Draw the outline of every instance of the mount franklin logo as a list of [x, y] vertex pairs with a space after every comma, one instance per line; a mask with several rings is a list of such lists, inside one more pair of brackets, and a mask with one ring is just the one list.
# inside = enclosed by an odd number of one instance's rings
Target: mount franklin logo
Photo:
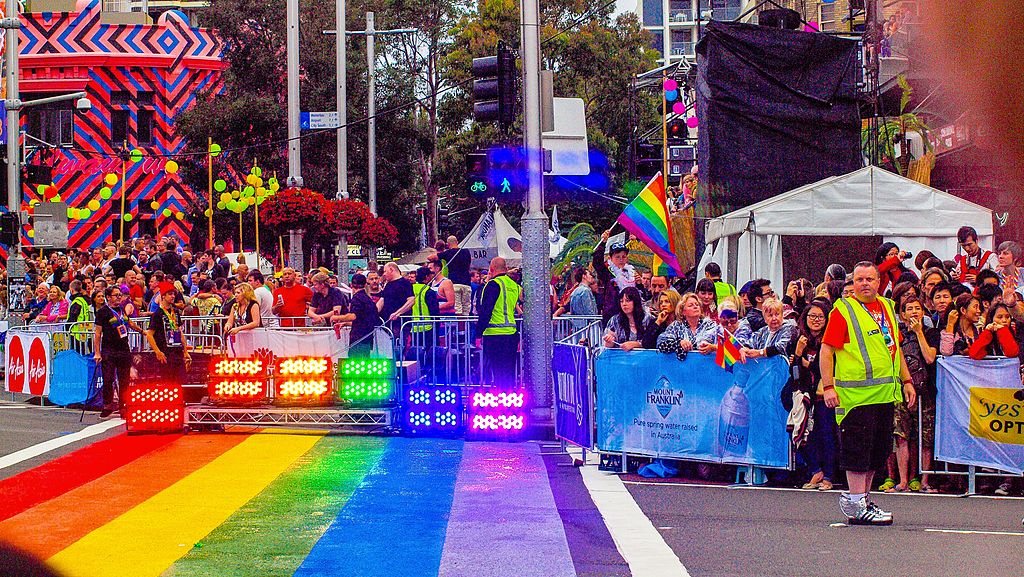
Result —
[[674, 406], [682, 406], [684, 398], [684, 392], [681, 390], [673, 390], [670, 383], [666, 377], [662, 376], [657, 382], [654, 389], [646, 393], [647, 403], [656, 407], [662, 418], [667, 418]]

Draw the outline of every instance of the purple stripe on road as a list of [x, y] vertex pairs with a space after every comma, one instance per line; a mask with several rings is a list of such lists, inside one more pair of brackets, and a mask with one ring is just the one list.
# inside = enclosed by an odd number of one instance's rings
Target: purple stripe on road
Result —
[[581, 477], [579, 469], [568, 465], [572, 463], [572, 458], [563, 454], [545, 456], [544, 461], [557, 508], [562, 520], [565, 533], [578, 577], [627, 577], [631, 575], [628, 565], [619, 552]]
[[536, 443], [465, 443], [457, 480], [439, 572], [440, 577], [576, 577], [569, 547], [548, 479], [545, 464]]

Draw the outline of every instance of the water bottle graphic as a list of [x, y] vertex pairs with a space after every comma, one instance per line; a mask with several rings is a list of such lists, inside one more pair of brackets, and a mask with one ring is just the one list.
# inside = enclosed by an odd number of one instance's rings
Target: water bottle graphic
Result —
[[726, 394], [721, 404], [719, 430], [719, 445], [723, 452], [723, 456], [745, 456], [747, 451], [750, 416], [750, 409], [749, 402], [743, 387], [739, 384], [735, 384]]

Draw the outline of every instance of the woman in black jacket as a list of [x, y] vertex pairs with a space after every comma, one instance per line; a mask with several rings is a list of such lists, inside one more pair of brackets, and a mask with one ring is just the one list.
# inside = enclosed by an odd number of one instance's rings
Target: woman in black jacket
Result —
[[803, 455], [812, 473], [811, 480], [803, 485], [803, 489], [831, 490], [834, 477], [838, 437], [834, 410], [824, 403], [818, 354], [826, 326], [831, 304], [828, 300], [819, 298], [812, 301], [806, 306], [798, 321], [799, 336], [790, 342], [788, 351], [795, 389], [808, 395], [813, 403], [813, 426], [807, 443], [803, 450]]

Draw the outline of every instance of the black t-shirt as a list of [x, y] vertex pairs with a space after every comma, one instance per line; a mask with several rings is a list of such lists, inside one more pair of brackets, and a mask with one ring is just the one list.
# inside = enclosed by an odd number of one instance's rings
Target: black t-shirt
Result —
[[452, 280], [453, 284], [470, 285], [470, 275], [471, 255], [469, 249], [459, 248], [445, 250], [437, 256], [447, 263], [448, 278]]
[[109, 264], [115, 276], [115, 279], [122, 279], [128, 270], [132, 270], [135, 266], [135, 262], [130, 258], [123, 258], [119, 257], [112, 260]]
[[372, 332], [373, 328], [380, 325], [380, 321], [375, 304], [370, 297], [365, 291], [357, 291], [352, 298], [349, 304], [349, 311], [356, 316], [352, 323], [352, 327], [350, 337], [350, 342], [354, 343]]
[[[167, 334], [173, 324], [177, 324], [180, 332], [180, 319], [176, 311], [169, 313], [161, 308], [150, 318], [149, 325], [149, 329], [154, 330], [154, 338], [159, 349], [166, 354], [170, 353], [184, 355], [184, 350], [182, 346], [168, 346]], [[175, 323], [168, 323], [167, 319], [169, 315]]]
[[[112, 354], [126, 354], [130, 352], [127, 318], [122, 311], [115, 311], [107, 306], [103, 306], [96, 312], [95, 321], [101, 329], [101, 354], [105, 358]], [[123, 338], [119, 328], [123, 325]]]
[[339, 306], [341, 314], [348, 314], [349, 298], [336, 287], [329, 287], [326, 295], [315, 290], [309, 305], [314, 308], [314, 312], [319, 315], [324, 315], [331, 311], [335, 306]]
[[382, 297], [384, 301], [380, 315], [385, 321], [395, 312], [400, 309], [413, 294], [412, 284], [406, 278], [401, 278], [389, 282], [384, 288], [382, 292]]
[[[921, 345], [917, 334], [901, 323], [900, 330], [902, 337], [901, 348], [916, 389], [920, 392], [927, 392], [934, 395], [935, 387], [935, 365], [926, 363], [924, 357]], [[940, 329], [925, 327], [924, 331], [925, 339], [928, 345], [938, 351], [940, 344], [941, 336]]]

